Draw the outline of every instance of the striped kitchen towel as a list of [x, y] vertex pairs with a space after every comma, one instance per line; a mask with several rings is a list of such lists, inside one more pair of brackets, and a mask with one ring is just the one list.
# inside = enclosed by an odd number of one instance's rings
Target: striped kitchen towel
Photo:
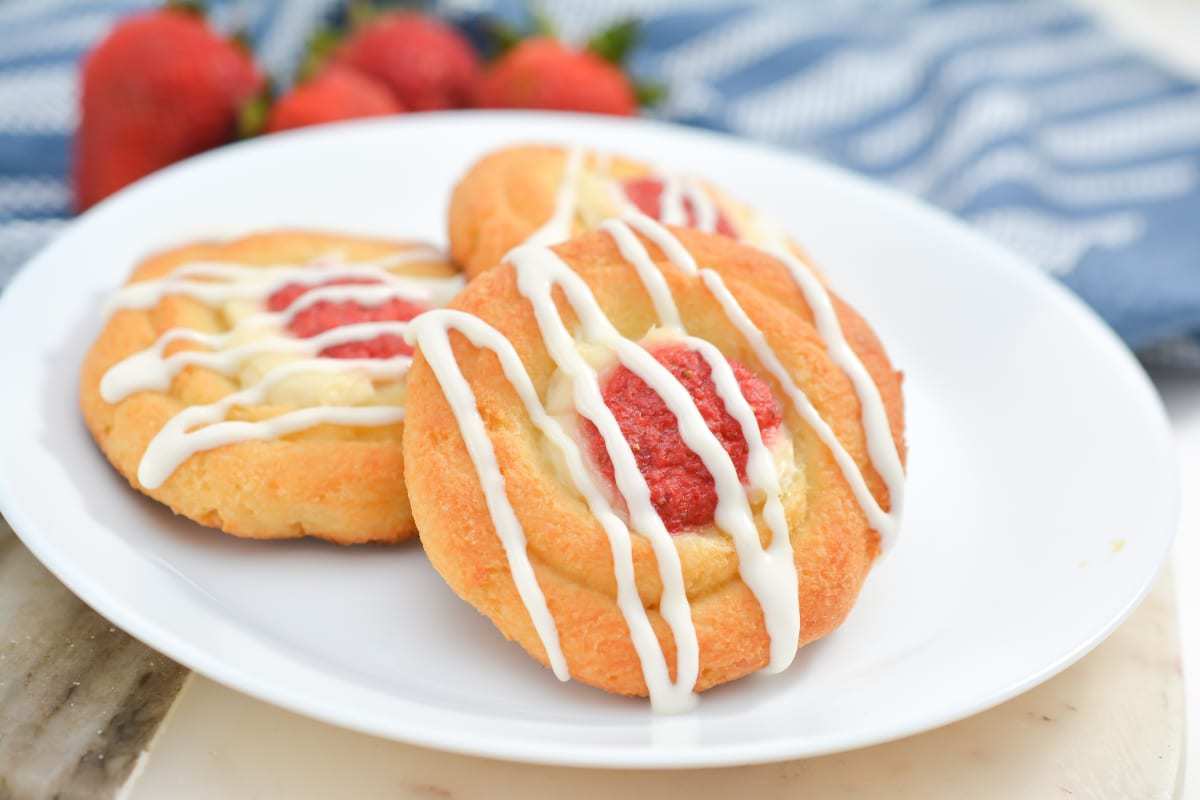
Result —
[[[794, 147], [920, 195], [1009, 246], [1058, 278], [1084, 298], [1135, 348], [1200, 368], [1200, 87], [1124, 43], [1070, 3], [1002, 0], [827, 0], [806, 3], [655, 0], [563, 0], [541, 4], [565, 37], [575, 39], [619, 17], [635, 14], [644, 20], [644, 39], [634, 55], [634, 72], [667, 84], [670, 96], [656, 116]], [[0, 284], [67, 221], [69, 140], [76, 121], [75, 80], [78, 57], [122, 15], [154, 4], [146, 0], [24, 0], [0, 6]], [[261, 64], [281, 80], [292, 74], [310, 30], [340, 12], [341, 0], [244, 0], [213, 4], [217, 25], [247, 30]], [[520, 22], [526, 11], [519, 0], [441, 0], [439, 10], [470, 28], [485, 13]]]

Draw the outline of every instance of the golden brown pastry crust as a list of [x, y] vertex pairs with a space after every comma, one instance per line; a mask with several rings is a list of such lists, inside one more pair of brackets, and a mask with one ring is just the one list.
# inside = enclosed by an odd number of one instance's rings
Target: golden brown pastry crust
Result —
[[[118, 361], [151, 345], [167, 328], [184, 326], [215, 333], [225, 329], [221, 312], [182, 295], [169, 295], [150, 310], [121, 310], [112, 315], [85, 358], [81, 372], [80, 403], [87, 426], [110, 462], [135, 488], [194, 521], [243, 538], [278, 539], [312, 536], [344, 544], [400, 541], [416, 533], [404, 485], [404, 463], [400, 445], [402, 425], [357, 428], [323, 425], [273, 440], [236, 443], [192, 455], [159, 488], [149, 489], [139, 484], [136, 471], [149, 442], [169, 419], [189, 405], [213, 402], [239, 388], [237, 381], [207, 369], [190, 365], [177, 375], [168, 392], [140, 391], [112, 405], [99, 395], [100, 378]], [[372, 259], [415, 247], [417, 243], [286, 230], [262, 233], [227, 242], [202, 242], [152, 255], [135, 270], [129, 283], [160, 278], [187, 262], [213, 259], [253, 265], [301, 263], [336, 250], [349, 261]], [[404, 264], [405, 274], [439, 276], [454, 275], [454, 269], [442, 260]], [[230, 418], [263, 419], [292, 410], [294, 406], [264, 405], [235, 409]], [[198, 345], [179, 341], [168, 348], [167, 354]]]
[[[474, 348], [453, 332], [452, 345], [493, 441], [509, 497], [527, 536], [529, 556], [555, 621], [572, 677], [612, 692], [642, 696], [648, 690], [617, 602], [609, 542], [583, 501], [556, 470], [493, 354]], [[408, 414], [404, 439], [410, 497], [426, 553], [453, 589], [544, 665], [548, 659], [516, 590], [470, 458], [436, 378], [419, 352], [409, 378]], [[830, 361], [803, 297], [785, 267], [767, 254], [719, 236], [672, 228], [698, 261], [716, 270], [863, 471], [874, 494], [887, 507], [887, 491], [867, 458], [859, 401], [846, 375]], [[849, 612], [878, 549], [878, 541], [832, 457], [786, 402], [782, 402], [802, 473], [783, 496], [799, 572], [804, 644], [830, 633]], [[758, 603], [739, 577], [732, 542], [712, 530], [675, 536], [700, 645], [701, 669], [697, 688], [702, 690], [757, 670], [767, 664], [769, 643]], [[554, 249], [590, 286], [602, 308], [626, 338], [639, 339], [656, 323], [653, 307], [632, 266], [624, 262], [607, 233], [589, 233]], [[542, 342], [530, 304], [517, 293], [514, 267], [506, 263], [476, 278], [450, 306], [481, 317], [514, 343], [543, 401], [555, 367]], [[777, 398], [785, 397], [699, 279], [683, 274], [647, 241], [646, 246], [667, 279], [689, 332], [710, 341], [770, 383]], [[904, 453], [903, 403], [899, 377], [871, 329], [847, 304], [833, 299], [849, 341], [880, 388], [899, 450]], [[633, 537], [637, 586], [673, 671], [673, 640], [657, 609], [661, 585], [651, 547], [642, 536]], [[576, 324], [560, 295], [558, 305], [569, 325]]]
[[[495, 151], [485, 156], [470, 168], [453, 190], [448, 217], [450, 254], [470, 279], [498, 264], [506, 253], [538, 230], [553, 215], [557, 193], [566, 168], [567, 152], [562, 147], [545, 145], [521, 145]], [[652, 165], [624, 157], [588, 151], [584, 156], [583, 172], [602, 170], [605, 175], [620, 181], [654, 174]], [[704, 186], [726, 215], [736, 219], [751, 212], [709, 184]], [[591, 228], [577, 213], [572, 228], [575, 236]], [[609, 214], [596, 215], [596, 222]], [[585, 197], [580, 200], [585, 206], [589, 199]]]

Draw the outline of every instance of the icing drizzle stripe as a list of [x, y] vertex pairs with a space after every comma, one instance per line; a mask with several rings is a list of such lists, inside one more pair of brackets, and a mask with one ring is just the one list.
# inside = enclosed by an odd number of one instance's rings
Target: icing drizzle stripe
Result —
[[709, 194], [696, 179], [687, 179], [684, 188], [686, 195], [690, 201], [695, 212], [695, 228], [706, 233], [713, 233], [716, 229], [719, 215], [715, 204]]
[[264, 403], [270, 388], [286, 378], [305, 372], [359, 370], [373, 377], [396, 379], [405, 374], [411, 361], [407, 356], [387, 359], [305, 359], [284, 364], [268, 371], [259, 383], [228, 395], [213, 404], [187, 407], [171, 418], [149, 443], [138, 468], [138, 481], [147, 488], [157, 488], [193, 453], [240, 441], [270, 438], [324, 423], [345, 425], [374, 426], [392, 424], [403, 419], [404, 409], [393, 406], [325, 406], [299, 409], [274, 418], [256, 422], [224, 420], [233, 407]]
[[230, 334], [207, 334], [187, 328], [176, 328], [167, 330], [153, 346], [130, 356], [110, 368], [102, 377], [100, 388], [102, 398], [110, 404], [119, 402], [134, 392], [148, 390], [165, 391], [170, 387], [171, 379], [187, 366], [198, 366], [231, 376], [247, 359], [264, 354], [292, 354], [313, 357], [326, 348], [355, 341], [366, 340], [382, 334], [403, 335], [409, 324], [404, 322], [385, 321], [353, 324], [331, 329], [307, 339], [285, 336], [273, 336], [255, 340], [233, 348], [207, 351], [186, 350], [164, 357], [165, 346], [176, 341], [191, 341], [214, 348], [221, 348], [230, 338]]
[[121, 309], [149, 309], [170, 294], [186, 295], [208, 305], [215, 305], [237, 299], [263, 300], [288, 283], [317, 284], [331, 279], [363, 278], [378, 280], [383, 286], [364, 285], [319, 287], [301, 297], [297, 302], [304, 301], [312, 292], [332, 290], [376, 290], [372, 293], [324, 294], [309, 303], [324, 299], [360, 299], [369, 302], [369, 298], [383, 294], [384, 288], [392, 292], [382, 299], [397, 296], [439, 304], [446, 302], [461, 289], [463, 282], [461, 276], [424, 278], [400, 276], [386, 269], [405, 263], [436, 258], [421, 251], [420, 257], [402, 258], [406, 253], [373, 262], [331, 265], [328, 259], [314, 261], [311, 265], [283, 265], [258, 267], [224, 262], [195, 262], [184, 265], [163, 278], [129, 284], [116, 291], [105, 308], [107, 316]]
[[[371, 261], [343, 263], [333, 254], [303, 265], [254, 266], [229, 262], [193, 262], [181, 266], [164, 278], [131, 284], [115, 293], [106, 311], [151, 308], [169, 294], [183, 294], [210, 305], [237, 300], [263, 301], [279, 289], [294, 282], [313, 287], [282, 311], [250, 313], [225, 333], [208, 333], [188, 328], [169, 328], [152, 345], [111, 366], [101, 378], [100, 393], [105, 402], [116, 403], [139, 391], [169, 389], [172, 378], [187, 366], [199, 366], [232, 376], [248, 359], [270, 353], [302, 357], [269, 370], [258, 381], [207, 405], [187, 407], [169, 420], [150, 442], [138, 466], [138, 481], [147, 488], [158, 488], [191, 454], [237, 442], [276, 438], [321, 424], [364, 427], [394, 424], [404, 418], [404, 409], [397, 405], [304, 407], [256, 422], [225, 419], [231, 408], [267, 402], [271, 388], [288, 378], [305, 373], [359, 373], [386, 380], [402, 379], [412, 360], [405, 355], [386, 359], [333, 359], [318, 356], [325, 348], [386, 334], [404, 335], [410, 323], [390, 321], [349, 324], [303, 339], [280, 333], [260, 337], [232, 347], [248, 330], [286, 326], [297, 314], [319, 302], [353, 301], [363, 305], [378, 305], [396, 297], [436, 303], [444, 302], [462, 286], [462, 278], [414, 277], [398, 275], [387, 269], [401, 264], [441, 258], [435, 250], [416, 248]], [[165, 356], [166, 347], [181, 340], [201, 344], [210, 350], [184, 350]], [[368, 285], [316, 285], [346, 278], [376, 280]]]
[[684, 187], [682, 179], [674, 173], [669, 173], [658, 176], [662, 186], [660, 197], [660, 216], [663, 222], [670, 225], [685, 226], [688, 222], [686, 210], [684, 204]]
[[[657, 388], [664, 383], [662, 375], [682, 393], [698, 418], [698, 411], [681, 385], [641, 347], [620, 337], [600, 310], [586, 283], [548, 248], [523, 245], [508, 255], [517, 272], [518, 291], [530, 301], [547, 349], [561, 372], [571, 380], [576, 410], [600, 430], [613, 465], [617, 487], [625, 500], [634, 526], [648, 538], [656, 557], [663, 586], [659, 612], [670, 627], [676, 643], [676, 679], [671, 681], [658, 640], [649, 624], [641, 624], [645, 612], [639, 597], [635, 608], [622, 605], [633, 643], [639, 655], [654, 709], [665, 712], [681, 711], [694, 705], [693, 687], [699, 670], [698, 645], [682, 575], [679, 556], [671, 536], [650, 502], [650, 491], [636, 463], [634, 455], [602, 397], [596, 372], [579, 353], [574, 338], [559, 315], [551, 293], [555, 285], [562, 290], [581, 321], [587, 339], [613, 347], [622, 362]], [[632, 554], [627, 565], [618, 561], [618, 571], [628, 570], [628, 582], [634, 588]]]
[[557, 189], [554, 210], [550, 218], [538, 229], [526, 239], [525, 244], [534, 245], [550, 246], [561, 243], [569, 239], [572, 233], [577, 201], [577, 185], [584, 158], [583, 148], [573, 147], [567, 151], [563, 177]]
[[[885, 511], [870, 491], [862, 471], [771, 349], [764, 336], [727, 288], [719, 274], [710, 269], [700, 269], [691, 255], [668, 229], [640, 212], [629, 210], [621, 218], [656, 244], [673, 264], [688, 274], [699, 275], [721, 305], [727, 316], [751, 346], [760, 361], [783, 387], [796, 410], [831, 452], [873, 529], [879, 533], [882, 547], [889, 547], [893, 542], [899, 519], [903, 486], [903, 472], [878, 390], [858, 358], [846, 344], [827, 292], [805, 267], [792, 255], [789, 268], [793, 275], [804, 274], [812, 279], [800, 288], [811, 293], [810, 308], [827, 308], [834, 320], [825, 322], [826, 326], [836, 327], [841, 342], [850, 353], [838, 353], [854, 370], [854, 363], [873, 390], [874, 403], [869, 392], [864, 400], [860, 398], [868, 441], [868, 454], [883, 476], [891, 493], [893, 482], [899, 487], [891, 497], [891, 511]], [[875, 449], [886, 448], [890, 444], [897, 473], [885, 460], [883, 468], [873, 459]], [[877, 441], [874, 450], [870, 446], [872, 437]], [[856, 387], [852, 373], [846, 372]], [[879, 442], [886, 435], [886, 443]]]
[[886, 522], [880, 520], [880, 525], [873, 525], [881, 537], [881, 548], [886, 550], [892, 545], [903, 509], [905, 474], [879, 389], [861, 360], [849, 345], [828, 292], [815, 275], [792, 250], [782, 235], [776, 234], [765, 250], [786, 265], [812, 311], [818, 332], [825, 343], [830, 357], [850, 379], [860, 402], [862, 423], [865, 431], [869, 458], [888, 489], [890, 506]]
[[[751, 488], [762, 492], [765, 497], [763, 515], [772, 534], [770, 545], [763, 550], [740, 482], [724, 474], [726, 494], [719, 494], [715, 520], [719, 527], [731, 535], [738, 553], [740, 573], [762, 607], [772, 647], [767, 672], [781, 672], [794, 660], [800, 633], [800, 617], [797, 599], [798, 585], [789, 532], [781, 500], [781, 489], [774, 460], [763, 439], [752, 409], [742, 393], [729, 362], [715, 345], [688, 335], [683, 341], [688, 348], [700, 354], [709, 366], [712, 379], [727, 412], [738, 422], [748, 446], [747, 478]], [[645, 248], [624, 222], [609, 219], [601, 227], [613, 238], [624, 258], [633, 265], [651, 297], [663, 325], [683, 330], [677, 307], [662, 273], [653, 262]], [[719, 488], [718, 471], [705, 462]], [[736, 510], [727, 509], [735, 497], [741, 500]], [[699, 454], [699, 450], [685, 439], [685, 443]]]
[[443, 309], [427, 312], [414, 319], [406, 337], [410, 344], [421, 349], [451, 408], [475, 468], [496, 532], [502, 543], [516, 588], [542, 644], [554, 674], [562, 681], [569, 680], [569, 671], [559, 643], [557, 629], [530, 563], [523, 529], [506, 494], [505, 482], [476, 404], [475, 396], [454, 358], [448, 335], [450, 329], [463, 333], [474, 346], [491, 350], [497, 357], [508, 379], [520, 396], [532, 421], [568, 455], [573, 444], [542, 405], [523, 365], [509, 341], [481, 320], [462, 312]]

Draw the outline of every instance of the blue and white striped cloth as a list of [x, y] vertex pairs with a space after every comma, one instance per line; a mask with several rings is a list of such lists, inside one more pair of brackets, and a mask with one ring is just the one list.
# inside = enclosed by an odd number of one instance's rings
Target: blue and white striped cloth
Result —
[[[903, 188], [949, 210], [1057, 276], [1093, 306], [1134, 347], [1200, 366], [1200, 87], [1126, 45], [1070, 3], [993, 0], [832, 0], [804, 3], [567, 0], [542, 4], [567, 38], [576, 40], [613, 19], [636, 13], [644, 22], [644, 39], [633, 58], [635, 73], [667, 83], [671, 94], [658, 116], [794, 147]], [[69, 140], [76, 122], [76, 69], [79, 56], [123, 14], [156, 4], [150, 0], [24, 0], [0, 6], [0, 284], [67, 221]], [[261, 64], [283, 82], [293, 71], [310, 30], [339, 12], [340, 0], [244, 0], [213, 4], [216, 25], [247, 30]], [[514, 0], [442, 0], [440, 10], [468, 27], [484, 11], [520, 21], [524, 4]]]

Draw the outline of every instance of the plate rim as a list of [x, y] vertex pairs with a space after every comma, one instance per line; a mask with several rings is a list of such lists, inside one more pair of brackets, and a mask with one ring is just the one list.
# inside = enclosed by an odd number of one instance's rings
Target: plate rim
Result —
[[[766, 743], [712, 745], [667, 751], [652, 747], [640, 753], [619, 746], [561, 743], [552, 751], [536, 740], [497, 736], [491, 738], [413, 724], [383, 725], [371, 718], [329, 709], [329, 704], [294, 695], [253, 670], [237, 669], [227, 660], [197, 649], [169, 627], [112, 596], [108, 590], [41, 536], [16, 497], [8, 476], [13, 458], [0, 450], [0, 509], [18, 537], [44, 567], [90, 607], [141, 642], [222, 685], [274, 705], [337, 726], [388, 739], [464, 754], [533, 764], [586, 767], [673, 769], [746, 765], [814, 757], [872, 746], [932, 730], [990, 709], [1054, 677], [1098, 646], [1136, 609], [1159, 578], [1178, 530], [1180, 490], [1175, 438], [1160, 396], [1134, 355], [1109, 326], [1076, 295], [1019, 256], [947, 213], [899, 190], [815, 158], [774, 145], [719, 132], [648, 119], [618, 119], [559, 112], [450, 111], [346, 122], [276, 134], [269, 138], [232, 144], [173, 164], [124, 189], [67, 223], [48, 244], [23, 263], [0, 295], [0, 320], [4, 320], [25, 282], [84, 223], [182, 173], [205, 168], [209, 161], [243, 158], [242, 154], [288, 141], [332, 136], [339, 129], [425, 125], [430, 122], [468, 125], [498, 121], [578, 125], [630, 129], [644, 127], [659, 129], [664, 135], [693, 137], [755, 150], [802, 163], [808, 170], [904, 207], [949, 236], [967, 237], [974, 247], [991, 251], [994, 265], [1048, 300], [1057, 313], [1068, 314], [1113, 368], [1113, 380], [1127, 384], [1143, 407], [1145, 422], [1165, 456], [1167, 516], [1172, 525], [1141, 587], [1106, 623], [1038, 671], [962, 707], [905, 724], [884, 725], [866, 735], [831, 737], [821, 747], [803, 746], [795, 737], [781, 737]], [[402, 701], [438, 714], [468, 715], [404, 697]]]

